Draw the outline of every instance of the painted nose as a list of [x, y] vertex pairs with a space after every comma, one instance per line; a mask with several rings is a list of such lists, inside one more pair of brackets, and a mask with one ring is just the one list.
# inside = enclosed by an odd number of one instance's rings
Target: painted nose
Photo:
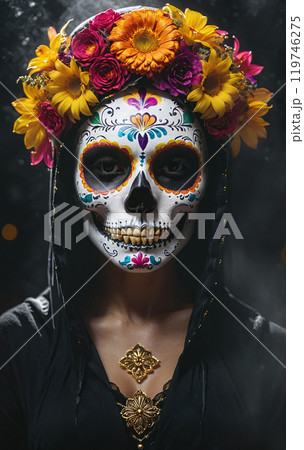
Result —
[[132, 213], [147, 213], [152, 212], [156, 209], [157, 203], [155, 198], [152, 193], [151, 187], [145, 176], [144, 172], [141, 171], [136, 177], [132, 185], [128, 196], [125, 201], [125, 208], [127, 212]]

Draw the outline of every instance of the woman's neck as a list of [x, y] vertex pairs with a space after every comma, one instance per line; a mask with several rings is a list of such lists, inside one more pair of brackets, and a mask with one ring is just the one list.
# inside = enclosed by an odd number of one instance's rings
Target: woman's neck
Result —
[[118, 316], [123, 320], [130, 322], [142, 322], [146, 320], [150, 320], [154, 317], [191, 306], [192, 298], [190, 291], [181, 282], [177, 272], [175, 261], [170, 261], [163, 267], [148, 273], [138, 273], [128, 272], [117, 267], [110, 262], [103, 268], [86, 311], [86, 315], [91, 315], [96, 316], [103, 315], [113, 315]]

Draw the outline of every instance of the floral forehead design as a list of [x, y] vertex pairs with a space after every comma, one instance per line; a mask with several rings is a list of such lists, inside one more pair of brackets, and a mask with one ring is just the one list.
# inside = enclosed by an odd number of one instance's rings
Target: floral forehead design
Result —
[[91, 116], [95, 105], [119, 91], [133, 85], [138, 80], [148, 80], [151, 85], [175, 97], [179, 96], [204, 122], [205, 130], [217, 140], [231, 138], [232, 153], [235, 157], [240, 151], [241, 141], [253, 149], [257, 147], [259, 137], [266, 138], [266, 126], [270, 125], [262, 118], [270, 108], [267, 104], [273, 94], [266, 89], [258, 87], [254, 77], [262, 71], [263, 67], [252, 63], [252, 51], [241, 51], [238, 39], [234, 37], [233, 47], [226, 44], [229, 34], [213, 25], [207, 25], [207, 17], [198, 12], [186, 9], [184, 13], [172, 5], [166, 5], [163, 10], [143, 9], [122, 13], [110, 9], [95, 16], [86, 27], [73, 36], [66, 35], [67, 23], [58, 34], [52, 26], [48, 31], [49, 45], [40, 45], [36, 51], [36, 56], [28, 63], [29, 75], [20, 77], [26, 97], [11, 103], [21, 116], [15, 122], [13, 131], [24, 136], [25, 147], [31, 150], [31, 163], [35, 165], [44, 160], [48, 167], [52, 167], [54, 144], [82, 116]]

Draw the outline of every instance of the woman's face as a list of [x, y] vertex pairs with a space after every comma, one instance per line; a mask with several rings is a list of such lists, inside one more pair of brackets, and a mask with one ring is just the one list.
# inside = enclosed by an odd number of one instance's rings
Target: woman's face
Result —
[[97, 109], [80, 130], [76, 144], [76, 155], [81, 162], [75, 170], [75, 185], [82, 207], [92, 212], [89, 216], [89, 237], [102, 253], [120, 268], [132, 272], [156, 270], [172, 258], [172, 253], [177, 254], [189, 240], [193, 229], [194, 221], [188, 219], [188, 213], [196, 211], [204, 192], [206, 181], [203, 166], [206, 159], [206, 146], [202, 130], [194, 116], [186, 107], [182, 107], [168, 95], [158, 90], [136, 87], [117, 94]]

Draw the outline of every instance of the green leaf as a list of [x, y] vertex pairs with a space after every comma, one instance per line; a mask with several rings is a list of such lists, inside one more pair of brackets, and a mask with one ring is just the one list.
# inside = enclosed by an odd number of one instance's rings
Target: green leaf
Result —
[[194, 114], [190, 111], [185, 111], [183, 114], [183, 123], [186, 124], [190, 124], [194, 123], [195, 119], [195, 118]]
[[93, 124], [97, 125], [101, 125], [100, 119], [99, 117], [99, 113], [97, 112], [96, 111], [90, 119], [90, 122]]

